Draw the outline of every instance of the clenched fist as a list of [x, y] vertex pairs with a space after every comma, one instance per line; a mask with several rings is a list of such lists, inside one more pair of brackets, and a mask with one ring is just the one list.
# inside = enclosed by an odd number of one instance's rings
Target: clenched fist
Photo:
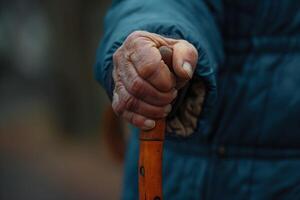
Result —
[[[177, 90], [184, 86], [192, 77], [195, 67], [197, 63], [198, 55], [196, 48], [191, 44], [184, 40], [177, 40], [168, 38], [155, 34], [143, 31], [135, 31], [129, 35], [120, 48], [114, 53], [113, 58], [114, 69], [113, 70], [113, 77], [115, 84], [113, 95], [112, 107], [116, 114], [122, 117], [134, 125], [144, 130], [150, 129], [155, 126], [155, 119], [166, 117], [172, 108], [171, 104], [177, 95]], [[162, 46], [166, 46], [172, 49], [173, 53], [172, 61], [173, 65], [168, 67], [162, 59], [159, 49]]]

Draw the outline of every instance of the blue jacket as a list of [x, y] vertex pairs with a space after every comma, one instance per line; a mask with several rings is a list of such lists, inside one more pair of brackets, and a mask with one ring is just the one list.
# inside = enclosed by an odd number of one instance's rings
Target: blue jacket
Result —
[[[95, 72], [97, 78], [111, 96], [113, 84], [111, 76], [113, 52], [120, 46], [128, 34], [136, 30], [145, 30], [169, 37], [185, 39], [195, 45], [200, 55], [195, 75], [203, 80], [207, 90], [203, 110], [198, 119], [197, 128], [192, 136], [185, 138], [167, 136], [164, 148], [164, 168], [163, 173], [164, 199], [181, 200], [271, 200], [275, 199], [286, 200], [300, 200], [300, 2], [295, 0], [248, 0], [242, 1], [218, 0], [120, 0], [114, 2], [105, 19], [105, 34], [98, 51]], [[137, 173], [138, 149], [138, 130], [134, 128], [127, 155], [123, 196], [124, 200], [138, 200]]]

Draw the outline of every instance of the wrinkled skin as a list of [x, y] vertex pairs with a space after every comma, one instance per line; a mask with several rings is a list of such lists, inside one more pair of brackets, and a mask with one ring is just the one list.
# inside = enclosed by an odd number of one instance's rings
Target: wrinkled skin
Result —
[[[112, 106], [115, 113], [134, 125], [144, 130], [150, 129], [155, 126], [155, 119], [166, 117], [172, 108], [171, 104], [177, 95], [177, 90], [184, 86], [192, 77], [195, 67], [197, 63], [198, 55], [196, 48], [191, 44], [184, 40], [177, 40], [168, 38], [155, 34], [143, 31], [135, 31], [129, 35], [121, 47], [117, 49], [113, 56], [114, 69], [113, 70], [113, 77], [115, 84], [113, 96]], [[161, 46], [167, 46], [173, 50], [173, 63], [172, 70], [164, 63], [158, 49]]]

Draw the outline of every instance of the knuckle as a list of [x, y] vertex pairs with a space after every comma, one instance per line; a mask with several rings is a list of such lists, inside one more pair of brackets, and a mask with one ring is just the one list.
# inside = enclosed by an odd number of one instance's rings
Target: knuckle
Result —
[[124, 44], [125, 49], [132, 50], [136, 49], [136, 47], [140, 46], [142, 41], [144, 40], [144, 35], [145, 37], [146, 33], [145, 31], [135, 30], [137, 31], [133, 31], [131, 34], [130, 33], [127, 37], [124, 43], [125, 45]]
[[115, 62], [121, 58], [121, 50], [120, 49], [121, 48], [117, 49], [113, 55], [113, 59]]
[[112, 76], [113, 80], [117, 83], [115, 84], [118, 85], [118, 77], [117, 79], [118, 75], [117, 70], [115, 66], [113, 67]]
[[143, 95], [143, 84], [139, 77], [137, 76], [132, 80], [131, 84], [130, 91], [133, 95], [138, 96], [139, 96]]
[[114, 112], [117, 116], [120, 116], [122, 114], [122, 110], [118, 103], [112, 103], [112, 108]]
[[126, 42], [129, 43], [130, 43], [135, 40], [139, 37], [141, 36], [141, 31], [133, 31], [132, 33], [127, 36]]
[[133, 111], [137, 110], [139, 106], [138, 99], [137, 99], [132, 96], [128, 96], [130, 97], [126, 99], [126, 108], [129, 110]]
[[113, 97], [112, 104], [113, 111], [119, 116], [119, 115], [123, 115], [122, 114], [126, 108], [125, 104], [124, 103], [123, 97], [116, 92]]

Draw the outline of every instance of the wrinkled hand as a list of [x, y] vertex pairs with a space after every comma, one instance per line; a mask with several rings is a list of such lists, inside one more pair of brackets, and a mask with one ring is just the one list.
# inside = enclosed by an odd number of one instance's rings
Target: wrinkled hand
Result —
[[[198, 55], [196, 48], [191, 44], [184, 40], [177, 40], [163, 37], [159, 35], [143, 31], [135, 31], [129, 35], [121, 47], [114, 53], [113, 58], [114, 69], [113, 70], [113, 78], [115, 83], [115, 87], [113, 95], [112, 107], [116, 114], [122, 117], [134, 125], [144, 130], [150, 129], [154, 127], [155, 123], [154, 119], [165, 118], [172, 109], [171, 103], [177, 97], [177, 90], [184, 86], [192, 77], [195, 67], [197, 63]], [[158, 49], [160, 46], [167, 46], [173, 50], [173, 65], [171, 70], [164, 62]]]

